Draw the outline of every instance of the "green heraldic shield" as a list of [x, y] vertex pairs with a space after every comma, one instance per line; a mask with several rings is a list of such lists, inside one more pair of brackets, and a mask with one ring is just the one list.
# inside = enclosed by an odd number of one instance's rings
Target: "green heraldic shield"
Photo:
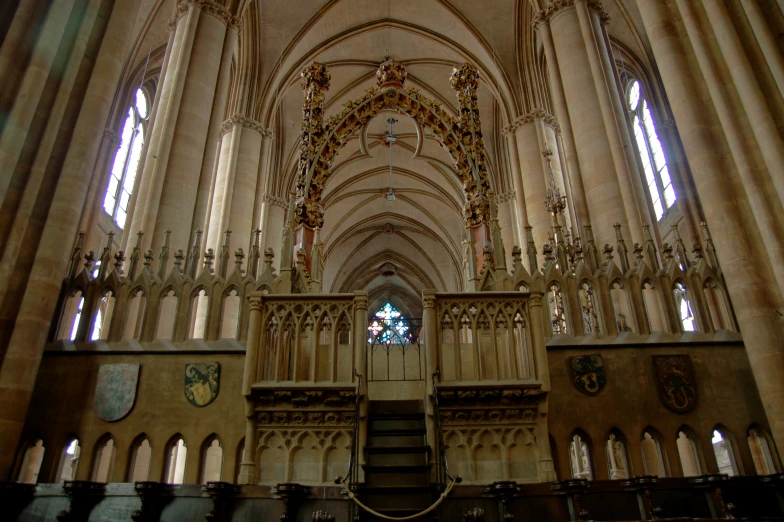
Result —
[[191, 404], [197, 407], [203, 407], [209, 405], [217, 396], [219, 392], [220, 378], [220, 363], [215, 362], [209, 363], [194, 363], [186, 364], [185, 369], [185, 375], [184, 392], [187, 399]]

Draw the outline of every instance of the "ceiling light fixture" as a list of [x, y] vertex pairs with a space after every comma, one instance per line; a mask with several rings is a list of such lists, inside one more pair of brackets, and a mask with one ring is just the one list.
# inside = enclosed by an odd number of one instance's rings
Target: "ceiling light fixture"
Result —
[[393, 125], [399, 121], [393, 117], [387, 118], [388, 128], [386, 139], [389, 145], [389, 189], [385, 196], [388, 201], [395, 201], [395, 194], [392, 187], [393, 161], [392, 152], [393, 143], [397, 140], [393, 130]]

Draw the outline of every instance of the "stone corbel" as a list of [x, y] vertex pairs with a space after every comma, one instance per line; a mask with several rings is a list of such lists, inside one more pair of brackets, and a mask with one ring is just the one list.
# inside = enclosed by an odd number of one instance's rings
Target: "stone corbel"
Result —
[[281, 522], [293, 522], [297, 520], [297, 514], [300, 501], [310, 494], [310, 488], [296, 483], [284, 483], [275, 485], [274, 493], [278, 496], [283, 499], [285, 507], [284, 512], [280, 518]]
[[104, 496], [105, 488], [104, 484], [88, 481], [77, 480], [75, 481], [66, 481], [62, 487], [68, 496], [69, 502], [69, 507], [59, 512], [56, 518], [60, 522], [87, 522], [90, 514], [93, 508]]
[[141, 508], [132, 512], [131, 517], [134, 522], [157, 522], [165, 505], [171, 500], [171, 488], [168, 484], [151, 481], [135, 482], [134, 488], [141, 501]]
[[209, 495], [213, 503], [213, 509], [208, 512], [205, 516], [206, 522], [225, 522], [230, 521], [233, 507], [233, 501], [240, 489], [239, 486], [229, 483], [220, 481], [218, 482], [209, 482], [201, 489]]
[[24, 508], [33, 498], [35, 490], [35, 485], [31, 484], [11, 482], [0, 483], [0, 508], [9, 518], [9, 520], [16, 520], [18, 516]]

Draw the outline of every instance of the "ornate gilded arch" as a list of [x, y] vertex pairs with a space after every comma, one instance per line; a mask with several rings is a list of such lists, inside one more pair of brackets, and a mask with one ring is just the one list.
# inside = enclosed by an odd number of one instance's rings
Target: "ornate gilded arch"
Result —
[[377, 72], [377, 85], [368, 89], [363, 97], [345, 103], [344, 110], [324, 122], [323, 117], [325, 95], [329, 87], [330, 73], [324, 64], [314, 63], [304, 68], [301, 74], [304, 96], [302, 130], [296, 189], [295, 222], [312, 228], [321, 227], [323, 222], [322, 194], [330, 174], [333, 158], [355, 132], [384, 110], [392, 109], [409, 116], [422, 125], [430, 128], [440, 143], [449, 153], [464, 189], [466, 200], [464, 215], [467, 225], [476, 226], [490, 221], [490, 207], [487, 194], [490, 189], [476, 95], [479, 78], [477, 69], [468, 63], [453, 68], [449, 83], [457, 93], [460, 111], [459, 119], [452, 117], [436, 102], [419, 93], [418, 89], [404, 86], [407, 74], [404, 66], [398, 62], [388, 61], [381, 64]]

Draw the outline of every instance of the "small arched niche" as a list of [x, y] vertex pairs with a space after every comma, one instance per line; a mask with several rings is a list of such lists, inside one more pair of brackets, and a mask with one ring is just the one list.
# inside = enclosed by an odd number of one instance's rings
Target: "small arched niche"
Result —
[[712, 445], [714, 454], [716, 458], [718, 470], [720, 474], [726, 474], [730, 476], [735, 476], [739, 475], [739, 471], [732, 442], [728, 431], [723, 427], [719, 425], [712, 430]]
[[176, 322], [176, 317], [178, 297], [174, 289], [170, 288], [162, 294], [159, 310], [158, 324], [155, 338], [158, 339], [168, 340], [172, 339]]
[[613, 429], [609, 434], [606, 443], [606, 452], [608, 471], [609, 476], [611, 480], [618, 480], [630, 478], [631, 474], [629, 466], [628, 450], [625, 438], [619, 430]]
[[201, 286], [192, 298], [191, 309], [191, 318], [188, 337], [192, 339], [202, 339], [205, 337], [209, 304], [209, 297], [205, 289]]
[[757, 476], [775, 474], [777, 471], [771, 447], [774, 447], [768, 433], [758, 426], [754, 425], [749, 429], [747, 438], [755, 468]]
[[591, 457], [591, 447], [590, 440], [586, 434], [581, 430], [576, 430], [570, 438], [569, 447], [569, 453], [572, 475], [573, 478], [580, 479], [593, 480], [594, 475], [593, 468], [593, 460]]
[[113, 318], [113, 314], [116, 300], [112, 291], [108, 290], [101, 298], [98, 303], [95, 313], [95, 317], [93, 325], [93, 330], [90, 337], [91, 341], [108, 339], [109, 330]]
[[687, 477], [692, 476], [698, 476], [703, 474], [703, 468], [699, 454], [697, 442], [697, 438], [689, 427], [684, 426], [678, 429], [676, 443], [683, 476]]
[[628, 332], [636, 332], [629, 294], [623, 282], [616, 280], [610, 286], [610, 295], [613, 308], [614, 318], [619, 333]]
[[664, 308], [662, 302], [659, 290], [652, 281], [646, 280], [641, 287], [648, 325], [651, 332], [659, 331], [663, 332], [667, 331]]
[[166, 446], [165, 461], [164, 482], [168, 484], [183, 484], [185, 470], [187, 459], [187, 447], [183, 439], [180, 435], [175, 435]]
[[677, 311], [681, 328], [683, 332], [693, 332], [698, 330], [696, 316], [694, 312], [694, 306], [691, 297], [685, 284], [681, 281], [677, 281], [673, 287], [673, 293], [676, 311]]
[[213, 434], [207, 438], [202, 446], [200, 481], [203, 485], [209, 482], [216, 482], [221, 481], [223, 461], [223, 448], [220, 441], [217, 436]]
[[30, 441], [25, 451], [19, 473], [18, 478], [18, 482], [29, 484], [37, 484], [39, 475], [45, 451], [44, 441], [39, 438]]
[[661, 439], [658, 432], [648, 427], [643, 433], [641, 441], [641, 448], [646, 475], [665, 477], [667, 476], [664, 458], [661, 446]]
[[137, 288], [131, 291], [128, 306], [125, 326], [123, 334], [123, 339], [139, 339], [141, 335], [143, 319], [146, 305], [146, 297], [142, 288]]
[[240, 314], [241, 306], [241, 300], [237, 288], [232, 288], [224, 297], [222, 314], [221, 319], [221, 323], [220, 338], [237, 338], [238, 336]]
[[131, 456], [129, 464], [128, 481], [132, 483], [145, 481], [149, 481], [149, 476], [152, 453], [152, 449], [150, 440], [145, 434], [141, 434], [133, 442], [131, 450]]
[[79, 438], [73, 437], [68, 440], [61, 453], [58, 468], [57, 479], [59, 483], [70, 481], [75, 479], [81, 453]]
[[113, 474], [116, 458], [116, 453], [115, 440], [110, 434], [106, 434], [100, 439], [95, 448], [93, 460], [92, 482], [104, 483], [111, 482]]

